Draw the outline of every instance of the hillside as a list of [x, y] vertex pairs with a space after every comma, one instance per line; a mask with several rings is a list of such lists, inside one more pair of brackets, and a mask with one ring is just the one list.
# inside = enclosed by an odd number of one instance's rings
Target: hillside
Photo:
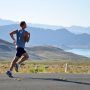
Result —
[[71, 32], [77, 34], [81, 34], [85, 33], [90, 34], [90, 27], [86, 27], [76, 26], [72, 26], [70, 27], [66, 27], [66, 29], [67, 29]]
[[[37, 28], [48, 29], [55, 30], [64, 28], [71, 32], [75, 34], [82, 34], [87, 33], [85, 34], [90, 34], [90, 27], [78, 26], [72, 25], [74, 26], [66, 27], [62, 26], [50, 25], [40, 24], [28, 23], [28, 26], [31, 27]], [[8, 25], [9, 26], [14, 25], [20, 23], [18, 22], [13, 21], [9, 20], [3, 19], [0, 18], [0, 26], [4, 26]], [[16, 26], [16, 28], [17, 28], [17, 27]], [[7, 29], [8, 29], [8, 28], [7, 27]], [[10, 28], [9, 27], [9, 29], [10, 29]]]
[[[85, 59], [89, 59], [83, 56], [77, 55], [72, 53], [66, 52], [62, 49], [52, 46], [31, 46], [33, 47], [28, 47], [26, 48], [28, 53], [29, 53], [30, 59], [33, 60], [74, 60]], [[0, 39], [0, 59], [3, 60], [1, 59], [9, 60], [13, 58], [15, 54], [15, 49], [13, 45], [13, 44], [10, 43], [6, 41]]]
[[[55, 30], [49, 29], [38, 28], [32, 27], [28, 27], [27, 30], [28, 31], [31, 33], [31, 39], [29, 43], [28, 42], [27, 46], [33, 45], [31, 46], [35, 46], [50, 45], [57, 46], [61, 48], [67, 49], [72, 48], [86, 48], [84, 49], [88, 48], [86, 49], [90, 48], [90, 35], [88, 34], [77, 34], [79, 35], [72, 33], [66, 29], [64, 28]], [[19, 25], [15, 24], [12, 25], [0, 26], [0, 38], [10, 42], [12, 42], [11, 37], [10, 39], [9, 32], [11, 31], [19, 28]]]
[[16, 22], [9, 20], [5, 20], [0, 18], [0, 26], [8, 25], [15, 24], [16, 24]]

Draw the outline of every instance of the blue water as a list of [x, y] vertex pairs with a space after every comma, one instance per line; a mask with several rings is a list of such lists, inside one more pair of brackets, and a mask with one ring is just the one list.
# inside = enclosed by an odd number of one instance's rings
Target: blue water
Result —
[[76, 54], [85, 56], [90, 58], [90, 49], [69, 49], [71, 50], [66, 50], [67, 52], [71, 52]]

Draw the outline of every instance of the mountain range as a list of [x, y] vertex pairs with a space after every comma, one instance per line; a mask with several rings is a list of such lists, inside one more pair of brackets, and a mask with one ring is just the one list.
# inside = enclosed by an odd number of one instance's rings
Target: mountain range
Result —
[[78, 34], [86, 34], [84, 33], [89, 34], [90, 34], [90, 27], [86, 27], [76, 26], [72, 26], [70, 27], [66, 27], [66, 29], [73, 33]]
[[[90, 26], [86, 27], [82, 26], [76, 26], [74, 25], [70, 27], [60, 26], [53, 25], [39, 24], [28, 23], [28, 26], [31, 27], [41, 28], [46, 29], [52, 29], [53, 30], [65, 28], [69, 31], [75, 34], [84, 34], [82, 33], [90, 34]], [[0, 26], [9, 25], [14, 24], [18, 24], [19, 22], [12, 21], [10, 20], [0, 19]]]
[[[57, 47], [51, 46], [33, 46], [29, 47], [26, 47], [26, 49], [30, 57], [30, 60], [88, 60], [88, 58], [83, 56], [77, 55], [69, 52], [65, 52], [64, 50]], [[15, 48], [13, 44], [4, 40], [0, 39], [0, 60], [9, 60], [13, 59], [14, 55], [15, 57], [15, 52], [16, 52]]]
[[90, 34], [90, 27], [74, 26], [68, 27], [60, 26], [50, 25], [36, 24], [28, 24], [29, 26], [38, 28], [49, 29], [55, 30], [64, 28], [71, 32], [75, 34], [82, 34], [87, 33], [85, 34]]
[[[88, 34], [82, 33], [84, 34], [75, 34], [71, 32], [64, 28], [55, 30], [49, 29], [38, 28], [32, 27], [27, 27], [29, 28], [25, 29], [31, 33], [31, 39], [29, 43], [26, 45], [31, 46], [29, 45], [33, 46], [40, 45], [38, 46], [43, 45], [50, 45], [57, 46], [57, 47], [70, 49], [75, 48], [90, 48], [90, 35]], [[19, 28], [19, 25], [15, 24], [11, 25], [0, 26], [0, 38], [7, 41], [12, 42], [11, 37], [10, 39], [9, 33], [13, 30], [15, 30]]]
[[[51, 45], [65, 49], [81, 48], [85, 49], [87, 49], [85, 48], [90, 49], [90, 36], [89, 31], [90, 33], [90, 28], [88, 27], [86, 28], [78, 26], [66, 27], [67, 28], [60, 26], [56, 26], [36, 24], [28, 24], [28, 28], [26, 30], [30, 32], [31, 34], [31, 38], [30, 43], [27, 44], [27, 46], [35, 46], [39, 45], [37, 46], [47, 45]], [[2, 26], [0, 26], [0, 38], [7, 41], [12, 42], [11, 37], [10, 39], [9, 33], [13, 30], [19, 29], [20, 28], [18, 24], [12, 21], [10, 22], [13, 24], [9, 24], [7, 21], [3, 20], [2, 24], [4, 25]], [[6, 21], [7, 23], [7, 25], [5, 25]], [[5, 23], [3, 23], [4, 21]]]
[[10, 20], [2, 19], [1, 19], [0, 17], [0, 26], [9, 25], [14, 24], [18, 23]]

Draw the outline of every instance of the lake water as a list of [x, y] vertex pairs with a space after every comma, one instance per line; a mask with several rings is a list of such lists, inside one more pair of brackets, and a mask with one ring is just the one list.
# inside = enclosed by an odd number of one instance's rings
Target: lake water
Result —
[[88, 57], [90, 57], [90, 49], [69, 49], [71, 50], [67, 50], [65, 51], [71, 52], [76, 54], [81, 55]]

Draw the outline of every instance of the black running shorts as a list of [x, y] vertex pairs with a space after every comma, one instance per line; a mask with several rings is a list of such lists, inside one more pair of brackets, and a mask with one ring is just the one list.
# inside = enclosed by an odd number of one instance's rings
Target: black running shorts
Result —
[[20, 57], [25, 53], [27, 52], [23, 49], [25, 48], [18, 47], [17, 47], [16, 51], [17, 49], [16, 56], [18, 57]]

